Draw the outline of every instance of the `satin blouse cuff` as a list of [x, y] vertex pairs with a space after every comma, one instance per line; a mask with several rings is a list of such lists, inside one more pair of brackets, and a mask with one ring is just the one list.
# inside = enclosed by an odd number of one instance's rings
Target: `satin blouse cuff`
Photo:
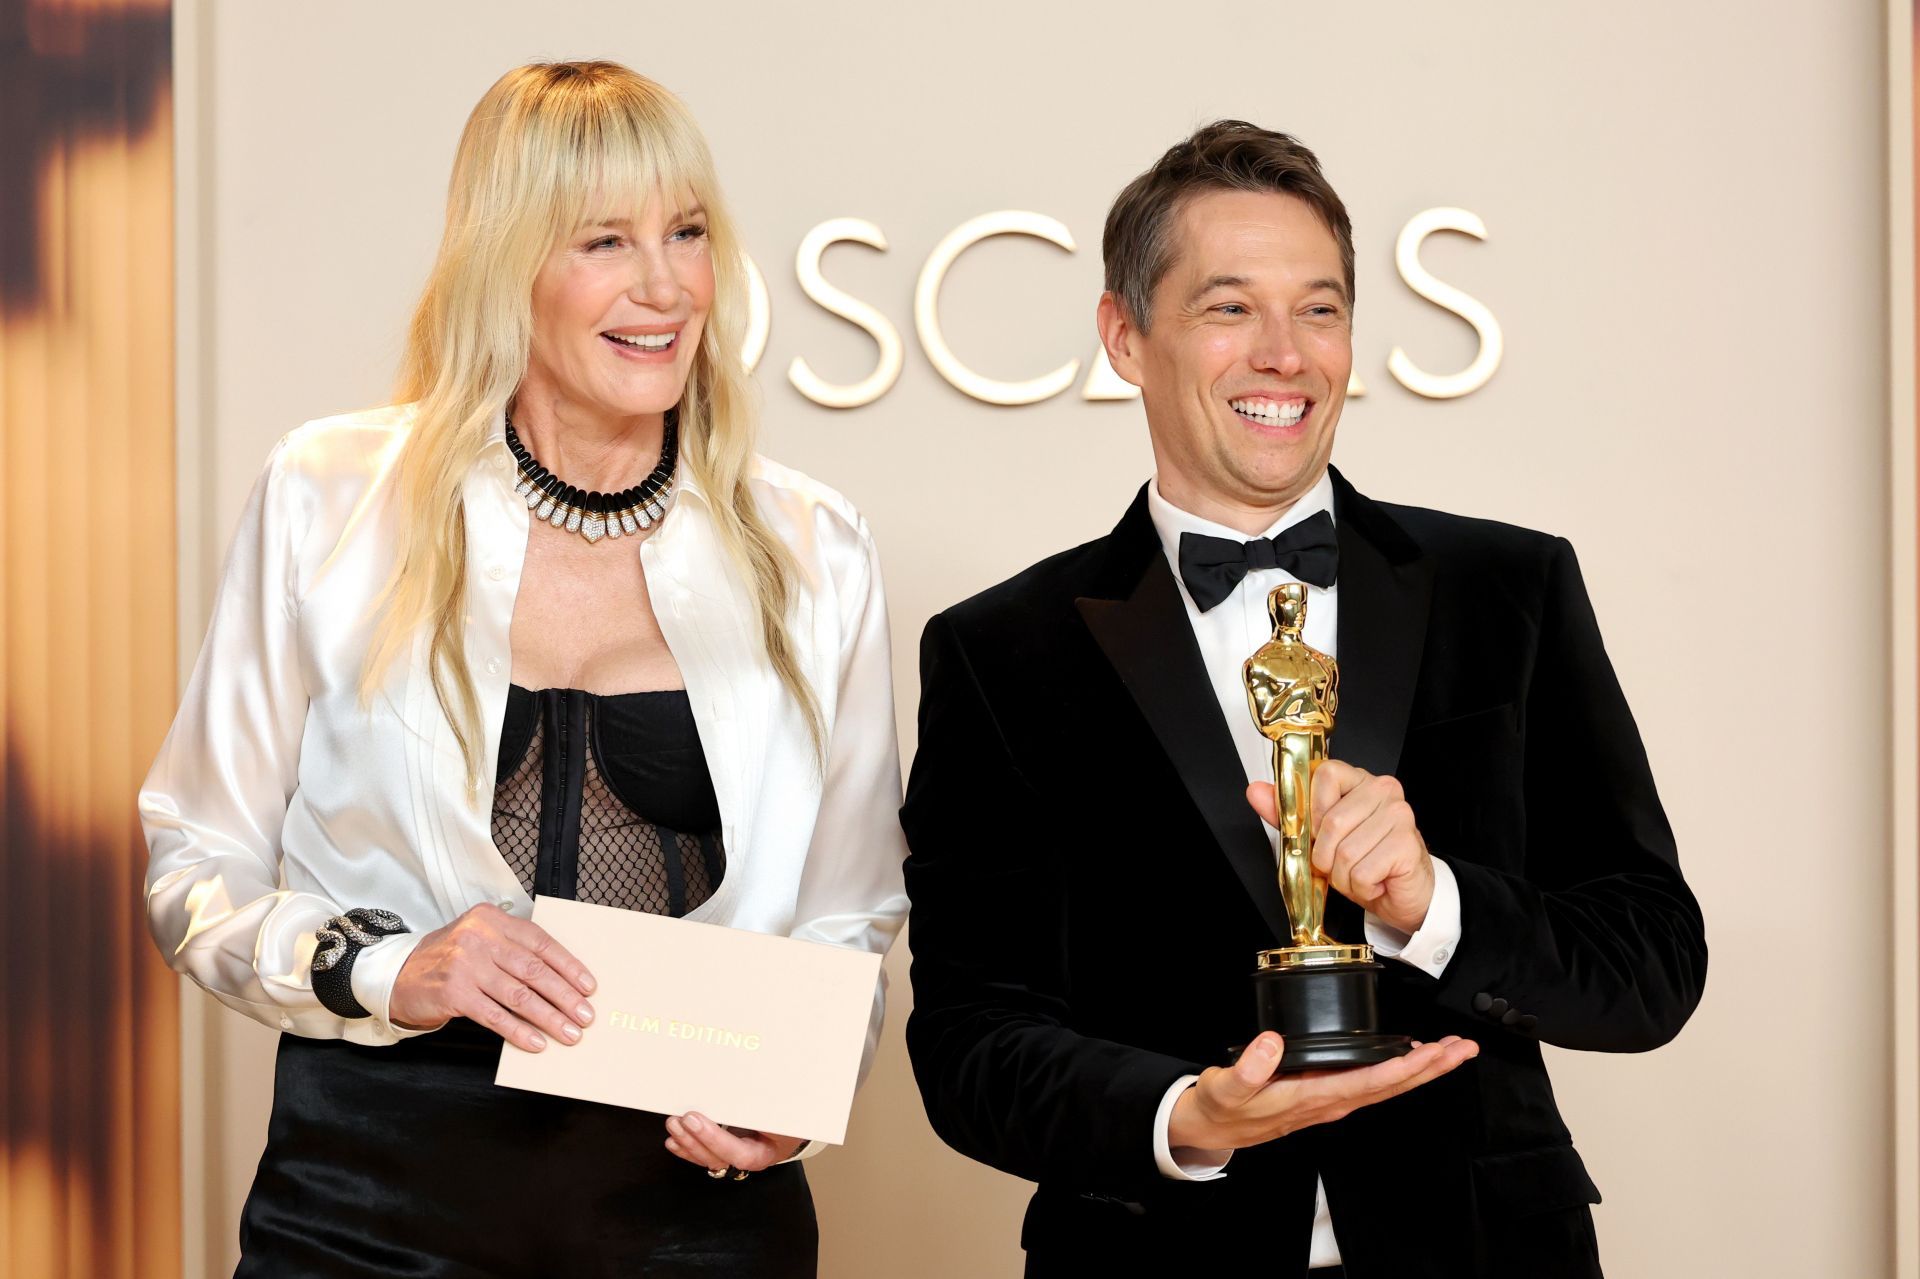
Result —
[[416, 1029], [393, 1024], [389, 1012], [392, 989], [402, 967], [422, 938], [421, 934], [409, 932], [390, 936], [361, 949], [355, 958], [350, 975], [350, 985], [355, 1000], [372, 1014], [372, 1019], [387, 1038], [396, 1041], [427, 1033], [439, 1027]]
[[800, 1161], [811, 1157], [828, 1147], [828, 1143], [816, 1140], [811, 1140], [802, 1145], [794, 1154], [782, 1160], [776, 1162], [773, 1166]]
[[1177, 1079], [1165, 1094], [1156, 1112], [1153, 1135], [1155, 1163], [1162, 1176], [1172, 1180], [1206, 1181], [1221, 1177], [1233, 1152], [1229, 1149], [1209, 1150], [1187, 1147], [1170, 1147], [1169, 1131], [1173, 1109], [1180, 1095], [1197, 1081], [1198, 1075], [1188, 1075]]
[[1433, 894], [1426, 917], [1419, 929], [1410, 935], [1386, 925], [1369, 913], [1365, 917], [1364, 929], [1368, 942], [1379, 955], [1397, 960], [1439, 978], [1457, 949], [1462, 935], [1461, 902], [1457, 879], [1445, 861], [1435, 856], [1432, 860], [1435, 879]]

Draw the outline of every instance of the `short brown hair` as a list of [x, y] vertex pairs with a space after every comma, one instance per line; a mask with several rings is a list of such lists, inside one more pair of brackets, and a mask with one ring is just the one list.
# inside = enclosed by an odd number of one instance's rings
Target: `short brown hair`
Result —
[[1109, 212], [1103, 235], [1104, 286], [1120, 301], [1141, 331], [1149, 331], [1152, 295], [1175, 258], [1171, 229], [1182, 208], [1194, 195], [1213, 190], [1272, 192], [1297, 197], [1309, 205], [1335, 237], [1340, 251], [1349, 307], [1354, 298], [1354, 254], [1350, 219], [1342, 201], [1327, 181], [1314, 154], [1294, 137], [1228, 118], [1204, 126], [1173, 147], [1120, 193]]

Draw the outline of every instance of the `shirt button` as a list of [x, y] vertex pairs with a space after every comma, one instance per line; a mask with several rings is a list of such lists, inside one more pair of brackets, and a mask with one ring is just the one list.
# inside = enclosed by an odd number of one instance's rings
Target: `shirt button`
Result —
[[502, 899], [497, 904], [499, 909], [503, 911], [510, 912], [513, 910], [514, 902], [507, 899]]
[[283, 1015], [280, 1019], [280, 1025], [282, 1029], [290, 1030], [294, 1026], [291, 1018]]
[[487, 570], [487, 576], [491, 579], [497, 581], [503, 579], [505, 570], [501, 565], [494, 565]]
[[486, 668], [489, 674], [498, 674], [501, 669], [501, 663], [499, 659], [495, 658], [488, 661]]
[[1436, 950], [1433, 956], [1434, 962], [1439, 963], [1444, 963], [1449, 957], [1450, 952], [1447, 948], [1443, 947]]

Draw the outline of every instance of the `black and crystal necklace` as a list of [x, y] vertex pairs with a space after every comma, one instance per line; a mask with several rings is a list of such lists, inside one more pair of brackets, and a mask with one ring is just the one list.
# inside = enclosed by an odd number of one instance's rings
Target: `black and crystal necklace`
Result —
[[669, 409], [665, 415], [662, 450], [656, 469], [639, 484], [621, 492], [609, 494], [582, 490], [564, 483], [537, 462], [518, 437], [509, 415], [505, 423], [505, 442], [517, 461], [519, 478], [513, 490], [523, 497], [536, 518], [583, 537], [589, 544], [608, 538], [637, 535], [661, 521], [674, 500], [673, 486], [677, 461], [677, 410]]

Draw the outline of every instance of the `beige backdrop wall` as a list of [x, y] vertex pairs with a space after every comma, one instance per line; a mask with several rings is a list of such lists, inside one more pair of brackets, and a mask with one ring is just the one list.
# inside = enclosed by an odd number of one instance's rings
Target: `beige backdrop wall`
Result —
[[[1644, 1058], [1552, 1054], [1564, 1109], [1607, 1202], [1595, 1213], [1612, 1274], [1884, 1275], [1891, 1263], [1886, 864], [1884, 7], [1876, 3], [1626, 3], [1605, 10], [1499, 3], [970, 5], [813, 4], [212, 3], [181, 5], [183, 617], [192, 652], [237, 508], [272, 439], [302, 420], [383, 399], [409, 301], [431, 259], [450, 156], [465, 112], [501, 69], [533, 57], [610, 56], [682, 92], [706, 127], [772, 297], [771, 341], [761, 366], [770, 452], [846, 490], [878, 531], [891, 590], [903, 744], [912, 749], [916, 636], [929, 613], [1110, 525], [1150, 466], [1138, 405], [1061, 396], [1027, 408], [988, 407], [942, 382], [913, 336], [912, 288], [933, 244], [968, 217], [999, 209], [1037, 210], [1065, 223], [1078, 249], [1007, 238], [974, 249], [950, 273], [941, 308], [951, 346], [983, 374], [1023, 379], [1093, 353], [1100, 219], [1117, 188], [1194, 123], [1230, 114], [1295, 131], [1318, 149], [1355, 215], [1359, 263], [1356, 367], [1367, 393], [1348, 407], [1335, 460], [1368, 492], [1550, 529], [1575, 541], [1706, 913], [1714, 961], [1704, 1005], [1678, 1043]], [[1015, 1274], [1023, 1185], [945, 1151], [926, 1128], [900, 1043], [908, 996], [904, 947], [891, 958], [895, 1012], [847, 1145], [813, 1163], [828, 1276]], [[195, 996], [188, 1011], [188, 1273], [222, 1273], [269, 1106], [271, 1035]], [[835, 382], [866, 375], [875, 346], [800, 293], [793, 254], [809, 227], [845, 215], [877, 222], [891, 247], [831, 249], [827, 276], [889, 317], [908, 348], [899, 384], [869, 407], [836, 412], [805, 401], [784, 375], [796, 354]], [[1483, 390], [1445, 403], [1410, 395], [1386, 371], [1394, 345], [1434, 373], [1462, 369], [1476, 352], [1472, 329], [1412, 294], [1393, 271], [1394, 236], [1416, 212], [1459, 205], [1485, 220], [1487, 240], [1437, 235], [1423, 260], [1493, 309], [1506, 336], [1505, 362]], [[1804, 925], [1840, 943], [1831, 962], [1800, 963], [1784, 943]], [[1419, 1177], [1421, 1150], [1381, 1151], [1381, 1176]]]

